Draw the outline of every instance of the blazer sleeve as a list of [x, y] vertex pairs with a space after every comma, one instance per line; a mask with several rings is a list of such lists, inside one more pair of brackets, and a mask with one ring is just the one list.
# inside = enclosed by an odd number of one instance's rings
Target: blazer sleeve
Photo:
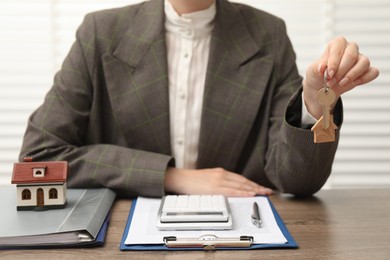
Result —
[[[295, 63], [295, 55], [289, 39], [286, 32], [285, 23], [280, 23], [278, 34], [280, 38], [278, 41], [278, 51], [275, 59], [276, 65], [277, 82], [272, 97], [272, 105], [269, 124], [267, 151], [265, 161], [265, 173], [267, 177], [276, 188], [282, 192], [298, 195], [309, 195], [315, 193], [323, 186], [330, 174], [339, 139], [339, 128], [336, 132], [336, 142], [315, 144], [313, 140], [313, 133], [308, 129], [304, 129], [300, 127], [300, 120], [301, 106], [298, 110], [295, 106], [301, 104], [302, 80], [298, 75], [297, 69]], [[338, 113], [337, 120], [341, 127], [342, 116], [341, 101], [337, 108]]]
[[76, 41], [73, 45], [60, 70], [55, 76], [53, 85], [47, 94], [43, 103], [29, 118], [20, 154], [20, 161], [25, 157], [32, 157], [34, 161], [64, 160], [69, 162], [68, 187], [73, 188], [84, 187], [89, 188], [108, 187], [117, 192], [119, 196], [164, 196], [164, 176], [168, 164], [173, 163], [172, 156], [128, 148], [124, 145], [99, 143], [88, 143], [88, 130], [94, 127], [90, 120], [91, 109], [94, 91], [92, 78], [97, 74], [97, 64], [100, 58], [96, 52], [94, 17], [88, 14], [76, 34]]

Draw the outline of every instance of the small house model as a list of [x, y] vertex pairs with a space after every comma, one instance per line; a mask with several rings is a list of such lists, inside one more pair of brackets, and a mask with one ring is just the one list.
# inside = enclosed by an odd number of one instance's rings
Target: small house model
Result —
[[24, 162], [16, 163], [14, 165], [13, 174], [11, 183], [16, 184], [17, 196], [17, 210], [42, 210], [54, 208], [64, 208], [66, 204], [66, 185], [68, 170], [68, 163], [64, 161], [40, 162], [32, 162], [32, 159], [26, 158]]

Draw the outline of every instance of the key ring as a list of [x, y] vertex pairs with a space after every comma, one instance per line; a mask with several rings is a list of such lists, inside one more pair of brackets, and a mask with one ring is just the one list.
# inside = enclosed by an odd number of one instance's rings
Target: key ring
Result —
[[328, 73], [327, 68], [324, 73], [324, 83], [325, 93], [328, 93], [329, 89], [329, 86], [327, 85]]

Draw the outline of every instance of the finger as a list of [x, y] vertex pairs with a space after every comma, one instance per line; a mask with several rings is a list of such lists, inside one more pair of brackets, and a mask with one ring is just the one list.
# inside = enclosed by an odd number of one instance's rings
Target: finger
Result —
[[272, 194], [272, 189], [267, 188], [256, 183], [249, 181], [251, 180], [246, 180], [248, 181], [242, 183], [240, 182], [234, 182], [226, 180], [222, 183], [221, 182], [221, 186], [238, 190], [245, 191], [254, 192], [255, 194], [264, 195], [268, 195]]
[[329, 50], [329, 45], [322, 55], [319, 60], [315, 62], [311, 65], [311, 69], [306, 72], [311, 72], [310, 74], [306, 73], [306, 77], [309, 78], [313, 77], [317, 80], [323, 81], [323, 76], [327, 67], [327, 63]]
[[237, 182], [244, 183], [251, 180], [248, 179], [242, 175], [235, 173], [227, 171], [224, 172], [226, 172], [226, 176], [225, 176], [227, 180]]
[[370, 67], [365, 73], [356, 79], [352, 81], [351, 81], [346, 85], [342, 87], [339, 87], [340, 91], [343, 93], [344, 93], [360, 85], [363, 85], [368, 83], [372, 81], [378, 77], [379, 75], [379, 71], [378, 69], [374, 67]]
[[349, 83], [354, 81], [366, 73], [366, 72], [370, 67], [370, 62], [368, 58], [362, 55], [359, 55], [356, 63], [341, 79], [338, 83], [340, 87], [344, 87], [349, 84]]
[[250, 182], [250, 184], [253, 189], [256, 193], [256, 194], [261, 195], [271, 195], [273, 192], [273, 190], [269, 188], [265, 187], [254, 182]]
[[183, 194], [206, 195], [219, 195], [237, 197], [248, 197], [255, 196], [257, 192], [252, 191], [242, 190], [229, 187], [225, 187], [215, 186], [214, 187], [210, 187], [210, 189], [206, 188], [207, 189], [192, 190], [188, 190], [184, 193]]
[[258, 195], [271, 195], [273, 194], [273, 190], [269, 188], [262, 186], [261, 186], [259, 190], [257, 192]]
[[335, 75], [340, 64], [342, 58], [347, 46], [347, 42], [345, 38], [343, 37], [339, 37], [332, 41], [328, 46], [327, 51], [325, 57], [327, 58], [327, 62], [328, 74], [329, 79], [332, 79]]
[[221, 186], [238, 189], [243, 190], [251, 191], [255, 191], [256, 190], [256, 186], [252, 185], [248, 182], [236, 182], [228, 180], [224, 180], [221, 184]]
[[217, 194], [221, 194], [226, 196], [239, 197], [245, 196], [246, 197], [254, 196], [259, 195], [272, 195], [272, 192], [267, 191], [257, 192], [242, 190], [232, 188], [224, 187], [220, 189], [219, 193], [215, 193]]
[[258, 183], [252, 181], [241, 175], [235, 173], [229, 172], [227, 172], [226, 179], [232, 187], [240, 188], [248, 190], [253, 190], [258, 194], [264, 195], [268, 194], [272, 194], [272, 189], [267, 188], [258, 184]]
[[229, 187], [242, 190], [252, 191], [259, 195], [270, 195], [273, 193], [272, 189], [262, 186], [244, 177], [245, 181], [241, 182], [226, 180], [225, 181], [223, 184], [225, 187]]
[[211, 186], [217, 187], [221, 187], [243, 191], [252, 192], [256, 194], [265, 195], [269, 195], [273, 193], [272, 189], [267, 188], [260, 185], [254, 182], [239, 174], [227, 171], [222, 168], [217, 168], [213, 169], [208, 169], [202, 170], [214, 177], [209, 179], [216, 183]]
[[[335, 75], [335, 78], [339, 80], [344, 78], [347, 73], [351, 70], [359, 60], [359, 57], [361, 60], [363, 56], [359, 54], [359, 48], [357, 44], [355, 43], [348, 43], [340, 62], [339, 66]], [[366, 70], [369, 66], [369, 65], [363, 69]]]
[[317, 76], [318, 78], [322, 80], [323, 78], [324, 73], [327, 67], [327, 60], [322, 57], [318, 62], [313, 64], [313, 74]]
[[232, 188], [224, 187], [223, 187], [215, 194], [218, 194], [230, 197], [252, 197], [256, 195], [256, 193], [252, 191], [241, 190]]
[[369, 83], [370, 82], [377, 78], [379, 75], [379, 71], [378, 69], [374, 67], [370, 67], [366, 72], [366, 73], [354, 81], [354, 85], [357, 86]]

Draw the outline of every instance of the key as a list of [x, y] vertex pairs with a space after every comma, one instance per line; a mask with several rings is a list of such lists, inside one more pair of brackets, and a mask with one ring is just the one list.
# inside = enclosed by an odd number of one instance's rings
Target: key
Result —
[[329, 128], [330, 120], [330, 108], [331, 104], [335, 101], [335, 94], [333, 90], [325, 85], [324, 88], [323, 88], [318, 92], [317, 97], [318, 102], [323, 106], [323, 127], [324, 129], [328, 129]]
[[336, 97], [334, 92], [327, 84], [328, 78], [327, 71], [325, 71], [324, 76], [324, 84], [323, 88], [319, 91], [317, 95], [317, 99], [319, 103], [323, 108], [323, 114], [317, 122], [311, 129], [314, 134], [314, 143], [318, 143], [333, 142], [335, 141], [335, 131], [338, 127], [334, 124], [333, 120], [333, 116], [330, 114], [330, 110], [331, 106], [335, 101]]

